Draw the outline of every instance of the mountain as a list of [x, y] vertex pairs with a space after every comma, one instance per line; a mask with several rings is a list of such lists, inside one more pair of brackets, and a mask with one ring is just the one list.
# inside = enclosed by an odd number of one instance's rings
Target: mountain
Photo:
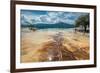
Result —
[[74, 28], [74, 25], [61, 22], [53, 24], [48, 24], [40, 23], [32, 25], [25, 25], [23, 24], [20, 26], [25, 27], [33, 27], [41, 29], [50, 28]]

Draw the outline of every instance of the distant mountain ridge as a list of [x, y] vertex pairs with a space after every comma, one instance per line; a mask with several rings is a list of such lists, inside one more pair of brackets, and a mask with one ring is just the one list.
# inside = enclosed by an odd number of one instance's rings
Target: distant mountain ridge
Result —
[[42, 23], [31, 25], [25, 25], [23, 24], [20, 26], [25, 27], [33, 27], [41, 29], [50, 28], [74, 28], [75, 26], [74, 25], [61, 22], [60, 23], [50, 24], [46, 24]]

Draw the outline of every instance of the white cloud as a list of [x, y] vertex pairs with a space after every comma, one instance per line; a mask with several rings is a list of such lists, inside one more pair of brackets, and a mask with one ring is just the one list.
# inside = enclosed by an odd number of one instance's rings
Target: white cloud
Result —
[[[76, 18], [81, 15], [82, 15], [82, 13], [78, 13], [64, 12], [55, 12], [51, 11], [53, 12], [46, 12], [48, 13], [43, 15], [39, 15], [27, 14], [29, 15], [25, 14], [21, 14], [22, 21], [21, 19], [22, 24], [23, 23], [27, 22], [26, 21], [33, 24], [34, 22], [34, 24], [41, 23], [47, 23], [52, 24], [62, 22], [66, 23], [73, 24], [75, 20], [74, 18]], [[25, 18], [22, 18], [23, 16]], [[72, 17], [73, 17], [73, 18], [72, 19]]]

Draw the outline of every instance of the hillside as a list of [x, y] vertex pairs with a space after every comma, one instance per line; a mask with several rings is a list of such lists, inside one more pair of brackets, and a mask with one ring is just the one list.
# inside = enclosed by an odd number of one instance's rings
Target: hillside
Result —
[[74, 25], [70, 24], [65, 24], [67, 23], [59, 22], [61, 23], [50, 24], [46, 24], [40, 23], [42, 24], [38, 23], [40, 24], [27, 25], [22, 24], [21, 26], [24, 27], [34, 27], [39, 29], [52, 28], [74, 28]]

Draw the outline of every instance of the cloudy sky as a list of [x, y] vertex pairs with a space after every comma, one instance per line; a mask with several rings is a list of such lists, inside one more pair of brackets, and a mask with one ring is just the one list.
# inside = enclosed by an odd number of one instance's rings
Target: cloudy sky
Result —
[[25, 24], [29, 23], [33, 24], [44, 23], [49, 24], [53, 24], [61, 22], [70, 24], [74, 24], [76, 19], [81, 15], [84, 15], [88, 13], [71, 12], [67, 12], [57, 11], [44, 11], [30, 10], [21, 10], [21, 24]]

